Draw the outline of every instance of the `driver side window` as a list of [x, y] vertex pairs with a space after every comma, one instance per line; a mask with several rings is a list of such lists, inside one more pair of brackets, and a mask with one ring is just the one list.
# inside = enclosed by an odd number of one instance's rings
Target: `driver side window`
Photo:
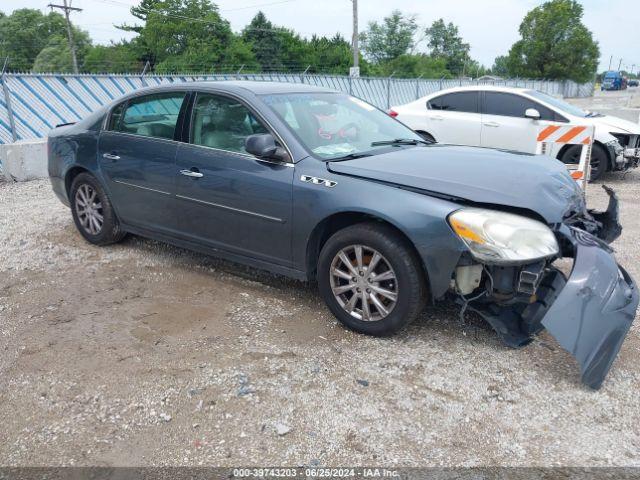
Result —
[[251, 135], [269, 133], [267, 129], [255, 116], [250, 110], [237, 100], [217, 95], [204, 93], [198, 93], [194, 104], [191, 124], [190, 143], [217, 149], [241, 153], [246, 153], [244, 146], [246, 138]]

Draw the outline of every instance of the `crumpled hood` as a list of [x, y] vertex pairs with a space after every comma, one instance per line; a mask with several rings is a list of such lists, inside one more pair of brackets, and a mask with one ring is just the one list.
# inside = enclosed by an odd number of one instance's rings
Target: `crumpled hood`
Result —
[[606, 115], [598, 117], [585, 118], [583, 123], [593, 125], [599, 130], [610, 132], [619, 133], [617, 132], [632, 134], [636, 135], [640, 134], [640, 124], [636, 123], [620, 118], [613, 116]]
[[550, 157], [475, 147], [444, 145], [430, 145], [425, 147], [401, 148], [393, 152], [350, 160], [328, 163], [328, 168], [331, 172], [365, 178], [434, 193], [456, 197], [475, 203], [493, 204], [530, 210], [539, 214], [549, 223], [560, 223], [568, 210], [581, 206], [583, 201], [580, 188], [568, 173], [565, 165]]

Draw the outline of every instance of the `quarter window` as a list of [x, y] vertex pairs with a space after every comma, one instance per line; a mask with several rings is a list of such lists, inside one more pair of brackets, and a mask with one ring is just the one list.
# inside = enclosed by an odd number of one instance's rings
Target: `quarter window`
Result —
[[[172, 93], [155, 94], [133, 99], [128, 102], [123, 114], [116, 106], [109, 123], [109, 128], [115, 131], [157, 138], [173, 139], [177, 122], [182, 104], [185, 96], [185, 92], [170, 92]], [[121, 114], [121, 119], [115, 118]]]
[[530, 108], [537, 109], [541, 116], [540, 120], [557, 121], [563, 120], [556, 118], [555, 112], [545, 107], [540, 104], [522, 96], [498, 92], [485, 92], [484, 114], [514, 117], [521, 118], [525, 118], [525, 111]]
[[432, 110], [455, 111], [457, 112], [478, 113], [478, 96], [477, 92], [470, 91], [472, 92], [461, 92], [442, 95], [431, 100], [427, 103], [427, 107]]
[[193, 110], [191, 126], [191, 144], [200, 145], [235, 152], [246, 153], [244, 146], [246, 138], [251, 135], [269, 133], [265, 127], [246, 106], [234, 99], [210, 94], [198, 94]]

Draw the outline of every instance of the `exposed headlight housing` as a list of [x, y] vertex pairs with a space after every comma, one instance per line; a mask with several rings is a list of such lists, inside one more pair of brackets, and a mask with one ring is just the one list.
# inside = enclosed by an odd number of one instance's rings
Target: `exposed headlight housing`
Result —
[[522, 216], [488, 209], [474, 208], [465, 208], [452, 213], [448, 218], [449, 224], [457, 235], [465, 242], [474, 258], [482, 263], [495, 264], [511, 264], [526, 263], [544, 258], [555, 256], [559, 253], [559, 247], [555, 235], [546, 225], [538, 221]]

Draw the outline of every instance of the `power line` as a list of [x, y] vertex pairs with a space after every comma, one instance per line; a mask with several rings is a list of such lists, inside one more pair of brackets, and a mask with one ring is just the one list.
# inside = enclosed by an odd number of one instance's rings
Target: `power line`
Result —
[[[152, 13], [167, 17], [193, 21], [211, 25], [219, 25], [230, 26], [228, 21], [224, 20], [217, 20], [217, 21], [194, 17], [161, 11], [152, 11]], [[280, 33], [288, 29], [284, 27], [270, 28], [263, 28], [246, 26], [245, 28], [256, 31], [263, 31], [278, 32]], [[92, 0], [100, 3], [123, 6], [130, 8], [133, 6], [117, 0]], [[269, 5], [292, 2], [297, 0], [281, 0], [278, 2], [273, 2]], [[256, 8], [260, 5], [254, 5], [250, 7], [244, 7], [238, 8], [238, 10], [246, 8]], [[307, 32], [297, 31], [294, 33], [304, 33], [309, 34], [314, 32]]]
[[256, 4], [243, 7], [234, 8], [230, 9], [223, 9], [219, 11], [221, 12], [230, 12], [250, 9], [255, 8], [262, 8], [264, 7], [278, 5], [292, 2], [297, 0], [279, 0], [281, 1], [277, 1], [268, 3]]

